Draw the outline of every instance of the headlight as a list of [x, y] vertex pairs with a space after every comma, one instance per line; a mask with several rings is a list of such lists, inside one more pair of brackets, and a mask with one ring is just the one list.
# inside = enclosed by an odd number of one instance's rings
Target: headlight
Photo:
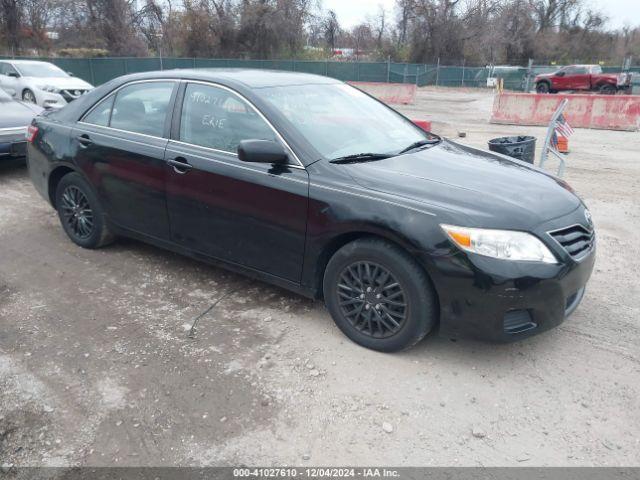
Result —
[[628, 83], [630, 78], [629, 74], [625, 73], [622, 73], [618, 75], [617, 83], [619, 87], [627, 84]]
[[39, 87], [41, 90], [52, 93], [58, 93], [59, 91], [59, 89], [53, 86], [48, 85], [44, 85]]
[[446, 225], [440, 225], [455, 244], [464, 250], [482, 255], [505, 260], [524, 261], [534, 261], [546, 263], [557, 263], [555, 256], [539, 239], [529, 233], [516, 231], [469, 228]]

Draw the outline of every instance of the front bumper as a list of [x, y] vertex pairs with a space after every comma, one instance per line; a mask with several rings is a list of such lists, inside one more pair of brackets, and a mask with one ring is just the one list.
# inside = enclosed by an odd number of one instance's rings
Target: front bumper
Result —
[[40, 104], [45, 108], [55, 109], [64, 107], [64, 106], [78, 98], [87, 92], [87, 89], [66, 89], [56, 93], [40, 90], [37, 92], [38, 102]]
[[42, 107], [52, 109], [56, 109], [64, 107], [68, 102], [64, 99], [62, 95], [58, 93], [47, 92], [40, 89], [36, 94], [38, 99], [38, 102]]
[[[432, 275], [440, 301], [440, 334], [450, 337], [471, 337], [492, 341], [507, 342], [521, 339], [550, 329], [560, 324], [575, 311], [582, 300], [595, 263], [596, 251], [595, 241], [592, 248], [578, 259], [574, 259], [558, 244], [548, 239], [544, 241], [560, 261], [556, 264], [505, 261], [462, 252], [458, 250], [455, 254], [438, 257], [435, 261], [436, 270]], [[544, 233], [573, 224], [581, 217], [584, 225], [584, 208], [569, 216], [543, 225], [535, 234], [544, 239]]]
[[26, 156], [26, 138], [25, 138], [27, 127], [20, 127], [18, 128], [8, 128], [0, 129], [0, 159], [22, 157]]

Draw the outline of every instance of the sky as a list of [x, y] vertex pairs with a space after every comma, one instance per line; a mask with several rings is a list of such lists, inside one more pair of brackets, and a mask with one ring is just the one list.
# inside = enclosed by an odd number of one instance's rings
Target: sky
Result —
[[[323, 6], [327, 9], [333, 9], [337, 13], [339, 21], [343, 27], [351, 27], [365, 20], [368, 15], [372, 17], [376, 15], [381, 4], [392, 16], [394, 10], [395, 0], [323, 0]], [[628, 24], [632, 26], [636, 26], [640, 25], [640, 0], [590, 0], [590, 6], [594, 9], [600, 11], [610, 18], [610, 26], [614, 28], [618, 28]]]

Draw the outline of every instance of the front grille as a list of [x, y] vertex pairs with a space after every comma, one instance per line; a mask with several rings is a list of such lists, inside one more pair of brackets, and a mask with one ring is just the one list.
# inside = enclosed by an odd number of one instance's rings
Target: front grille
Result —
[[574, 258], [580, 258], [591, 250], [595, 241], [595, 232], [580, 225], [575, 225], [563, 229], [554, 231], [548, 233]]
[[64, 99], [68, 102], [70, 102], [78, 98], [85, 93], [86, 93], [86, 90], [82, 89], [68, 89], [66, 90], [61, 90], [60, 93]]

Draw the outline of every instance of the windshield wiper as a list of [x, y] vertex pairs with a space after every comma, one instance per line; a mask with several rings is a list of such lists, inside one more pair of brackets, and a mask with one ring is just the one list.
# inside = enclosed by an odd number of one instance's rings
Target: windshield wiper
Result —
[[375, 153], [359, 153], [356, 154], [340, 157], [330, 160], [331, 163], [352, 163], [377, 160], [385, 159], [391, 157], [391, 154]]
[[440, 142], [440, 139], [433, 139], [429, 140], [422, 140], [415, 142], [399, 152], [398, 151], [398, 155], [405, 153], [423, 146], [432, 145], [436, 144]]

